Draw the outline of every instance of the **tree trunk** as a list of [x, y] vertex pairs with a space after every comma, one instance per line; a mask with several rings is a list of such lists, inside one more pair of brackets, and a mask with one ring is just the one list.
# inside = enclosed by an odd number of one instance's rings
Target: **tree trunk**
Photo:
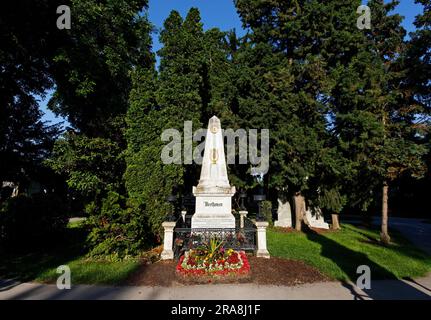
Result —
[[299, 191], [298, 193], [296, 193], [294, 197], [295, 211], [295, 228], [297, 231], [301, 231], [302, 229], [302, 222], [304, 218], [304, 210], [305, 202], [304, 198]]
[[[382, 206], [382, 210], [381, 235], [380, 233], [381, 238], [381, 242], [384, 244], [389, 244], [390, 242], [390, 237], [388, 231], [388, 191], [389, 187], [388, 185], [388, 181], [385, 180], [383, 183]], [[384, 129], [386, 128], [386, 116], [387, 115], [383, 114], [383, 120], [382, 118]]]
[[387, 182], [385, 181], [383, 184], [382, 208], [382, 212], [381, 233], [381, 239], [382, 243], [387, 244], [391, 243], [390, 242], [390, 237], [388, 231], [388, 191], [389, 187]]
[[332, 222], [332, 228], [333, 230], [337, 230], [341, 229], [339, 222], [339, 215], [337, 214], [331, 214]]

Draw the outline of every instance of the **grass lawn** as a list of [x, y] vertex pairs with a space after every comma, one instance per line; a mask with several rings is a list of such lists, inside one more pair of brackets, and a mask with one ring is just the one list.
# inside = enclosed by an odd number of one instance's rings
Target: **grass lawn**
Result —
[[422, 276], [431, 271], [431, 257], [421, 251], [411, 244], [398, 233], [392, 230], [391, 235], [393, 243], [388, 248], [379, 244], [379, 231], [359, 228], [345, 223], [340, 231], [320, 234], [313, 232], [306, 233], [290, 232], [284, 232], [273, 228], [268, 231], [268, 249], [272, 256], [304, 261], [310, 265], [315, 267], [325, 274], [335, 279], [356, 281], [358, 276], [356, 272], [358, 265], [369, 265], [372, 279], [397, 279]]
[[114, 285], [119, 284], [124, 281], [127, 277], [139, 267], [139, 261], [126, 261], [116, 262], [87, 260], [84, 256], [70, 257], [54, 255], [55, 253], [42, 254], [38, 253], [33, 253], [18, 257], [16, 256], [2, 257], [2, 263], [0, 267], [0, 278], [14, 278], [23, 281], [33, 281], [47, 283], [55, 283], [60, 274], [56, 274], [57, 267], [61, 265], [68, 265], [71, 270], [71, 274], [72, 284], [110, 284]]
[[23, 254], [4, 255], [0, 257], [0, 278], [13, 278], [23, 281], [34, 281], [48, 283], [55, 283], [60, 274], [56, 273], [57, 267], [61, 265], [68, 265], [71, 270], [71, 276], [72, 284], [109, 284], [114, 285], [122, 283], [132, 273], [140, 266], [139, 261], [131, 260], [115, 262], [90, 260], [85, 257], [84, 240], [86, 234], [82, 229], [78, 221], [68, 225], [67, 236], [69, 240], [65, 247], [60, 246], [44, 252], [35, 252]]
[[[310, 265], [315, 267], [328, 276], [335, 279], [356, 281], [357, 277], [356, 270], [359, 265], [369, 265], [373, 279], [386, 279], [422, 276], [431, 270], [431, 257], [422, 252], [394, 231], [390, 232], [394, 243], [386, 248], [378, 243], [379, 235], [378, 230], [368, 230], [344, 224], [339, 232], [327, 232], [323, 234], [310, 233], [284, 232], [273, 228], [268, 230], [268, 248], [272, 256], [303, 261]], [[68, 225], [66, 237], [68, 240], [66, 245], [61, 245], [48, 251], [0, 256], [0, 278], [14, 278], [24, 281], [34, 281], [47, 283], [55, 283], [59, 275], [55, 272], [59, 265], [68, 265], [71, 269], [72, 284], [103, 284], [118, 285], [122, 283], [135, 271], [139, 268], [140, 262], [136, 260], [116, 261], [100, 261], [87, 259], [84, 244], [86, 234], [79, 223], [75, 223]]]
[[[139, 261], [133, 261], [108, 262], [102, 261], [89, 261], [82, 257], [81, 257], [66, 263], [71, 269], [71, 281], [75, 284], [104, 284], [117, 285], [122, 283], [133, 272], [139, 267]], [[42, 282], [55, 283], [59, 275], [56, 272], [56, 268], [48, 268], [48, 269], [40, 273], [35, 280]]]

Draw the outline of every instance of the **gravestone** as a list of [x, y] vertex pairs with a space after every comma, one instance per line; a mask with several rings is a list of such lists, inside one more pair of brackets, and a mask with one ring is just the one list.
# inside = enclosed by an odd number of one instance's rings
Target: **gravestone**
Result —
[[196, 207], [191, 223], [192, 228], [235, 228], [235, 219], [231, 211], [231, 199], [235, 192], [235, 187], [231, 187], [228, 180], [227, 171], [224, 148], [224, 143], [220, 120], [214, 115], [209, 121], [205, 142], [205, 146], [200, 178], [198, 185], [193, 188], [193, 193], [196, 198]]
[[313, 213], [309, 208], [306, 212], [306, 218], [310, 227], [318, 228], [323, 229], [329, 229], [329, 224], [324, 221], [324, 217], [322, 212], [320, 208], [313, 208]]
[[278, 209], [277, 211], [278, 217], [274, 224], [274, 226], [287, 228], [288, 227], [292, 227], [292, 213], [290, 204], [288, 200], [279, 198], [278, 201]]

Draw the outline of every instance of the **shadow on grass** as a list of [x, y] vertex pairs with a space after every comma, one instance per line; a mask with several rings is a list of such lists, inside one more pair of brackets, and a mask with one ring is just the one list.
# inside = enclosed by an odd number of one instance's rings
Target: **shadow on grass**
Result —
[[[395, 251], [407, 257], [420, 260], [429, 260], [431, 263], [431, 257], [425, 252], [417, 247], [408, 239], [402, 236], [401, 232], [395, 229], [390, 229], [391, 240], [392, 244], [388, 246], [381, 243], [379, 237], [375, 237], [370, 235], [365, 232], [366, 228], [361, 226], [355, 225], [355, 230], [347, 225], [348, 226], [344, 226], [355, 232], [368, 239], [368, 244], [376, 245], [384, 247], [388, 250]], [[379, 233], [380, 229], [378, 226], [374, 226], [368, 230], [378, 231]]]
[[[356, 272], [359, 265], [365, 265], [369, 267], [371, 271], [371, 289], [363, 289], [369, 298], [376, 299], [431, 299], [431, 296], [417, 289], [405, 282], [400, 280], [391, 272], [382, 266], [369, 259], [366, 254], [352, 250], [312, 230], [307, 230], [306, 235], [309, 240], [319, 244], [321, 247], [321, 255], [333, 261], [347, 276], [351, 282], [344, 281], [343, 286], [349, 289], [356, 299], [364, 299], [365, 297], [357, 290], [358, 288], [354, 285], [360, 275]], [[373, 279], [384, 279], [390, 281], [373, 281]]]
[[397, 279], [395, 275], [383, 267], [370, 260], [366, 254], [352, 250], [325, 236], [311, 230], [307, 230], [306, 235], [309, 240], [318, 243], [321, 247], [321, 255], [333, 261], [347, 276], [351, 281], [355, 281], [358, 276], [356, 272], [358, 266], [363, 265], [369, 266], [372, 271], [373, 278], [380, 279]]
[[18, 252], [2, 253], [0, 256], [0, 279], [4, 279], [0, 284], [0, 290], [7, 288], [10, 284], [11, 279], [15, 283], [33, 281], [44, 272], [49, 269], [55, 268], [79, 257], [86, 254], [84, 242], [87, 233], [82, 229], [78, 228], [74, 228], [65, 230], [65, 240], [55, 244], [45, 249], [33, 250], [30, 252]]

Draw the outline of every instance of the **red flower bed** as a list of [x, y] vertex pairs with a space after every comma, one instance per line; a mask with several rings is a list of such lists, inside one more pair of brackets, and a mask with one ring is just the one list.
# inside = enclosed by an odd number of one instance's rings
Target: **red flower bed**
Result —
[[210, 262], [206, 261], [198, 263], [192, 252], [189, 253], [181, 257], [176, 268], [177, 273], [184, 275], [211, 275], [215, 276], [238, 275], [245, 275], [249, 273], [250, 267], [246, 254], [242, 251], [239, 252], [233, 251], [227, 258], [222, 258], [214, 262]]

